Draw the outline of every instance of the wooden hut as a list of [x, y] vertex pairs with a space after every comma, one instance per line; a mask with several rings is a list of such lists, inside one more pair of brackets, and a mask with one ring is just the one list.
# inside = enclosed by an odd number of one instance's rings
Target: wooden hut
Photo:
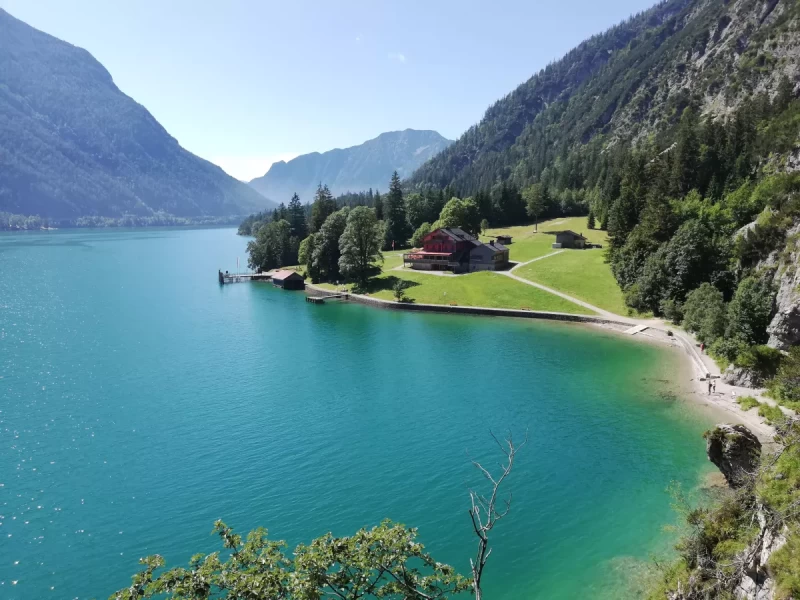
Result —
[[280, 287], [286, 290], [304, 290], [305, 288], [304, 277], [292, 270], [280, 270], [272, 273], [272, 281], [275, 286]]

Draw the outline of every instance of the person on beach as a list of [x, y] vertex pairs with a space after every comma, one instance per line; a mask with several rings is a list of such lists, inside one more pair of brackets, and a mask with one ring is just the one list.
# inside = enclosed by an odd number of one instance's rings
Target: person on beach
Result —
[[709, 378], [708, 385], [708, 394], [711, 395], [712, 391], [712, 383], [710, 379]]
[[716, 393], [716, 381], [713, 381], [712, 386], [712, 392], [715, 393]]
[[705, 352], [704, 351], [705, 346], [704, 342], [701, 342], [700, 347], [701, 353]]

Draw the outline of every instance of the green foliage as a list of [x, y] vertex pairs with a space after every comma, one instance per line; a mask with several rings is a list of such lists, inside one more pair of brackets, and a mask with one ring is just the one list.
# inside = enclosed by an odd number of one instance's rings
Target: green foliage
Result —
[[208, 600], [222, 597], [255, 600], [318, 600], [322, 598], [422, 598], [443, 599], [470, 589], [470, 581], [456, 573], [452, 567], [435, 561], [416, 540], [417, 531], [388, 521], [370, 529], [361, 529], [352, 536], [339, 538], [328, 533], [306, 545], [299, 545], [290, 556], [285, 553], [286, 542], [269, 540], [266, 529], [260, 528], [251, 532], [245, 541], [222, 522], [217, 520], [214, 531], [221, 538], [227, 559], [223, 560], [218, 552], [207, 555], [194, 555], [188, 566], [159, 571], [164, 565], [164, 559], [157, 555], [140, 560], [144, 570], [133, 577], [132, 585], [111, 595], [109, 600], [136, 600], [140, 598], [170, 598], [185, 600]]
[[595, 227], [595, 218], [594, 214], [591, 210], [587, 218], [587, 228], [590, 229], [594, 229]]
[[402, 189], [399, 177], [396, 171], [392, 175], [388, 193], [383, 200], [383, 216], [385, 224], [385, 248], [403, 247], [406, 245], [409, 235], [409, 229]]
[[767, 328], [772, 316], [774, 300], [774, 291], [769, 277], [764, 275], [758, 277], [745, 277], [740, 283], [728, 307], [727, 326], [725, 334], [727, 338], [738, 339], [748, 345], [755, 344], [765, 344], [768, 338]]
[[[306, 238], [301, 241], [298, 251], [298, 264], [306, 266], [306, 270], [309, 276], [312, 276], [313, 269], [312, 264], [313, 253], [315, 245], [315, 234], [309, 234]], [[312, 277], [312, 281], [316, 281], [316, 278]]]
[[782, 353], [778, 350], [765, 345], [751, 346], [739, 353], [733, 361], [735, 367], [743, 368], [756, 373], [761, 380], [768, 379], [775, 376], [783, 357]]
[[392, 290], [394, 297], [397, 302], [402, 302], [407, 300], [406, 295], [406, 290], [411, 286], [412, 282], [404, 279], [397, 279], [393, 285]]
[[681, 324], [684, 318], [683, 304], [673, 299], [666, 299], [661, 302], [660, 306], [660, 310], [664, 317], [674, 324]]
[[768, 563], [769, 569], [774, 578], [776, 583], [774, 596], [776, 600], [789, 600], [800, 596], [800, 530], [795, 525], [787, 536], [787, 543], [771, 555]]
[[345, 207], [328, 216], [314, 237], [314, 247], [312, 257], [312, 277], [316, 275], [315, 279], [325, 281], [337, 281], [340, 275], [339, 266], [339, 260], [341, 255], [339, 241], [346, 228], [349, 208]]
[[473, 235], [477, 235], [480, 231], [480, 223], [481, 221], [477, 205], [472, 199], [468, 199], [462, 200], [456, 197], [452, 197], [447, 203], [442, 210], [438, 220], [432, 225], [432, 229], [436, 229], [444, 227], [457, 227]]
[[349, 211], [345, 228], [339, 240], [339, 247], [341, 255], [339, 259], [339, 267], [342, 274], [346, 277], [356, 280], [363, 285], [371, 268], [378, 262], [382, 261], [381, 247], [383, 242], [383, 228], [376, 218], [374, 209], [363, 206], [359, 206]]
[[800, 408], [800, 346], [794, 346], [789, 350], [788, 354], [782, 361], [773, 380], [770, 383], [770, 390], [779, 402], [792, 406], [794, 408]]
[[736, 401], [744, 412], [752, 408], [761, 406], [761, 403], [752, 396], [744, 396], [737, 398]]
[[547, 189], [540, 184], [534, 184], [523, 189], [522, 197], [525, 203], [527, 214], [537, 222], [541, 216], [545, 214], [551, 207], [551, 200]]
[[761, 403], [758, 409], [759, 416], [763, 417], [768, 425], [776, 425], [782, 423], [786, 417], [779, 407]]
[[320, 231], [327, 218], [337, 210], [337, 205], [327, 185], [319, 184], [312, 207], [311, 211], [310, 232], [315, 233]]
[[297, 260], [299, 245], [297, 238], [292, 237], [290, 224], [284, 220], [271, 222], [259, 228], [255, 240], [249, 242], [247, 246], [248, 255], [248, 264], [251, 269], [258, 271], [265, 271], [284, 266], [297, 264]]
[[433, 229], [431, 223], [424, 222], [416, 229], [411, 238], [411, 246], [415, 248], [420, 248], [423, 244], [424, 237], [428, 235]]
[[688, 294], [683, 305], [683, 326], [689, 331], [696, 333], [699, 340], [707, 344], [711, 344], [723, 335], [725, 328], [725, 319], [726, 309], [722, 293], [712, 285], [708, 283], [704, 283]]

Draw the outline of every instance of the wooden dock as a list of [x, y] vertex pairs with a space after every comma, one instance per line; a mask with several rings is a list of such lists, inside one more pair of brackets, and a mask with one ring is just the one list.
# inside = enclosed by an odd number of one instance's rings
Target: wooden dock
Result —
[[328, 300], [337, 300], [335, 299], [345, 300], [349, 298], [349, 293], [342, 293], [338, 294], [334, 294], [323, 296], [318, 296], [306, 295], [306, 302], [317, 304], [324, 304]]
[[271, 273], [256, 273], [236, 274], [220, 271], [218, 273], [219, 284], [225, 284], [255, 281], [270, 281], [272, 277]]

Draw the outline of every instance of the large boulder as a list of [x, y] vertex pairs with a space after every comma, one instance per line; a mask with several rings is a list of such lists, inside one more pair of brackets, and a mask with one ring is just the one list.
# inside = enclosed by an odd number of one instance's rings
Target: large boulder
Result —
[[727, 384], [740, 387], [757, 388], [763, 384], [763, 378], [759, 373], [743, 367], [737, 367], [730, 365], [722, 374], [722, 381]]
[[721, 424], [705, 434], [707, 445], [707, 455], [710, 461], [716, 465], [722, 473], [730, 486], [734, 488], [742, 487], [748, 481], [749, 475], [755, 472], [760, 461], [761, 451], [761, 444], [757, 437], [744, 425]]

